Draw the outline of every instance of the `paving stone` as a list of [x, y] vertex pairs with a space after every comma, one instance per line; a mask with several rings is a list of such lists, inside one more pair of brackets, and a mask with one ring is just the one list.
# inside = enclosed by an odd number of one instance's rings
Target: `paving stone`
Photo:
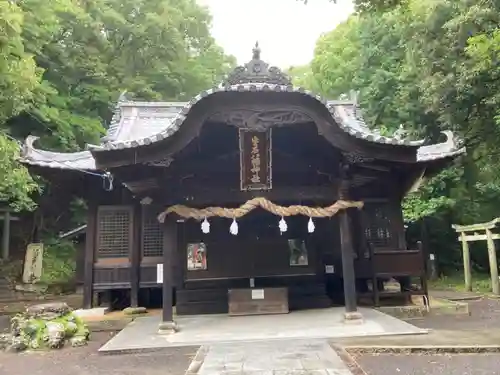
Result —
[[209, 346], [204, 362], [197, 375], [329, 375], [352, 375], [337, 353], [329, 346], [326, 340], [274, 340], [270, 342], [246, 342], [234, 344], [214, 344]]
[[303, 368], [308, 370], [323, 369], [327, 369], [331, 368], [333, 369], [337, 368], [342, 369], [344, 368], [347, 369], [339, 357], [338, 361], [339, 362], [335, 361], [323, 359], [309, 360], [311, 359], [301, 360], [301, 363]]
[[336, 369], [327, 369], [327, 374], [330, 375], [352, 375], [352, 373], [350, 370], [346, 369], [340, 369], [342, 370]]
[[[233, 344], [253, 342], [253, 348], [244, 345], [245, 350], [264, 352], [258, 348], [268, 348], [270, 342], [287, 340], [296, 348], [301, 345], [303, 349], [294, 352], [314, 350], [314, 346], [318, 345], [318, 339], [339, 339], [345, 337], [361, 337], [387, 335], [420, 334], [427, 334], [426, 330], [420, 329], [410, 324], [374, 310], [359, 308], [364, 318], [363, 323], [358, 325], [345, 324], [343, 320], [344, 308], [338, 308], [298, 311], [285, 315], [242, 316], [237, 318], [221, 315], [213, 316], [177, 317], [177, 322], [180, 328], [179, 332], [166, 338], [158, 335], [159, 316], [137, 318], [99, 350], [102, 352], [171, 347], [189, 345], [219, 345], [226, 342], [223, 350], [227, 347], [227, 343]], [[303, 342], [304, 338], [312, 340], [310, 344]], [[295, 344], [295, 341], [302, 341], [303, 344]]]
[[280, 370], [274, 371], [273, 375], [329, 375], [327, 371], [325, 370], [307, 370], [301, 369], [303, 370]]

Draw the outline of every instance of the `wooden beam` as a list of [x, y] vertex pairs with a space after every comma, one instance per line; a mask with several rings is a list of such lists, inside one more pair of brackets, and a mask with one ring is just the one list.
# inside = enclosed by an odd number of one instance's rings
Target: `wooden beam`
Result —
[[487, 242], [490, 271], [492, 288], [492, 292], [496, 295], [500, 294], [499, 282], [498, 273], [498, 266], [497, 262], [495, 245], [494, 241], [493, 236], [490, 229], [486, 229]]
[[159, 333], [172, 333], [176, 331], [176, 325], [174, 321], [173, 314], [173, 263], [175, 254], [178, 248], [177, 233], [177, 224], [174, 217], [168, 217], [163, 225], [163, 275], [162, 296], [163, 300], [162, 321], [159, 328]]
[[6, 220], [4, 219], [8, 218], [8, 220], [13, 221], [19, 221], [20, 219], [20, 218], [16, 216], [12, 216], [9, 214], [4, 215], [0, 214], [0, 220]]
[[83, 308], [88, 309], [92, 308], [93, 296], [93, 283], [94, 263], [97, 228], [97, 206], [91, 202], [88, 207], [87, 220], [86, 237], [85, 248], [85, 257], [84, 276], [83, 299]]
[[4, 219], [3, 223], [2, 244], [2, 259], [6, 261], [9, 257], [10, 237], [10, 211], [5, 211], [4, 214], [5, 219]]
[[139, 292], [140, 284], [140, 274], [141, 240], [141, 229], [142, 225], [141, 210], [141, 206], [138, 202], [134, 205], [133, 218], [133, 240], [131, 252], [130, 257], [131, 262], [130, 273], [131, 288], [130, 301], [130, 306], [136, 308], [134, 307], [138, 307]]
[[[352, 229], [349, 218], [349, 210], [342, 210], [338, 213], [339, 217], [340, 240], [342, 263], [342, 271], [345, 307], [345, 316], [346, 320], [353, 320], [362, 318], [357, 309], [356, 280], [354, 266], [354, 252], [352, 236]], [[350, 177], [347, 170], [343, 170], [341, 165], [341, 170], [345, 180], [339, 184], [337, 194], [340, 199], [350, 199], [347, 177]]]
[[[467, 242], [482, 241], [489, 239], [487, 238], [489, 237], [485, 234], [480, 234], [466, 235], [464, 232], [463, 236]], [[493, 240], [497, 240], [500, 239], [500, 234], [495, 234], [491, 233], [491, 237]], [[462, 240], [462, 234], [459, 238], [458, 236], [458, 240]]]
[[455, 231], [460, 232], [477, 231], [495, 228], [498, 223], [500, 223], [500, 218], [496, 218], [491, 221], [483, 223], [468, 225], [457, 225], [453, 224], [452, 227]]
[[296, 187], [273, 188], [267, 191], [252, 191], [230, 190], [222, 188], [210, 188], [206, 190], [186, 191], [168, 194], [166, 194], [168, 198], [163, 201], [167, 204], [183, 204], [195, 206], [204, 206], [214, 204], [221, 205], [235, 203], [243, 203], [250, 199], [257, 197], [264, 197], [272, 201], [286, 200], [295, 201], [301, 201], [305, 200], [333, 202], [338, 199], [335, 186], [329, 187]]
[[470, 255], [469, 246], [464, 233], [462, 233], [461, 236], [462, 247], [463, 255], [464, 273], [465, 283], [465, 287], [466, 291], [472, 291], [471, 276], [471, 272]]

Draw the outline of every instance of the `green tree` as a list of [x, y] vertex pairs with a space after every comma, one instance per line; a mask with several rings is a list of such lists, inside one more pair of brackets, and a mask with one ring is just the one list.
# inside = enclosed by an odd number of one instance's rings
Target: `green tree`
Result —
[[[404, 3], [407, 0], [355, 0], [353, 1], [356, 11], [361, 12], [380, 12], [390, 10]], [[312, 0], [295, 0], [300, 1], [307, 5]], [[334, 3], [338, 3], [338, 0], [329, 0]]]
[[[23, 42], [22, 33], [24, 22], [24, 16], [22, 10], [15, 4], [6, 0], [0, 0], [0, 125], [10, 118], [29, 108], [31, 102], [34, 98], [34, 92], [40, 83], [40, 70], [37, 66], [32, 56], [25, 51]], [[37, 185], [33, 180], [26, 169], [17, 163], [17, 158], [19, 154], [19, 146], [7, 138], [5, 134], [8, 129], [4, 129], [4, 134], [0, 134], [0, 202], [11, 206], [17, 210], [32, 209], [34, 204], [29, 195], [37, 190]]]
[[17, 211], [33, 209], [35, 205], [31, 197], [31, 195], [39, 190], [37, 183], [32, 178], [26, 168], [20, 165], [17, 160], [19, 156], [19, 147], [17, 143], [8, 139], [4, 135], [0, 135], [0, 201], [10, 206]]
[[500, 140], [499, 113], [499, 45], [500, 3], [476, 0], [411, 0], [380, 11], [368, 10], [352, 16], [345, 22], [319, 40], [312, 64], [313, 80], [322, 94], [335, 98], [353, 88], [361, 92], [361, 103], [368, 123], [393, 131], [400, 124], [404, 124], [418, 137], [424, 136], [437, 140], [441, 129], [454, 129], [465, 141], [469, 152], [455, 168], [450, 168], [426, 183], [420, 191], [411, 195], [405, 202], [406, 219], [420, 226], [424, 217], [433, 221], [430, 234], [441, 241], [435, 245], [451, 254], [456, 241], [439, 233], [450, 233], [450, 223], [471, 223], [499, 216], [497, 208], [500, 203], [500, 181], [497, 173], [500, 162], [497, 145]]
[[[70, 151], [81, 149], [87, 143], [96, 143], [110, 120], [114, 103], [124, 90], [143, 100], [185, 100], [219, 81], [235, 63], [234, 58], [226, 55], [209, 34], [211, 18], [207, 10], [197, 4], [195, 0], [56, 0], [20, 0], [16, 2], [0, 0], [0, 87], [0, 131], [21, 140], [30, 134], [40, 136], [42, 146], [57, 150]], [[16, 163], [17, 148], [10, 141], [2, 139], [1, 157], [6, 161], [0, 194], [0, 199], [26, 209], [26, 195], [33, 191], [33, 182], [24, 168]]]
[[25, 14], [27, 27], [23, 30], [25, 48], [34, 55], [37, 65], [44, 70], [38, 104], [8, 124], [18, 137], [25, 137], [29, 132], [41, 136], [41, 141], [46, 146], [64, 150], [80, 149], [86, 143], [96, 143], [104, 131], [103, 125], [110, 120], [112, 103], [122, 91], [126, 90], [145, 100], [161, 98], [165, 100], [186, 99], [202, 89], [210, 86], [227, 71], [233, 60], [225, 56], [209, 34], [210, 15], [193, 0], [172, 1], [168, 0], [139, 0], [117, 1], [92, 0], [84, 2], [73, 0], [22, 0], [19, 5]]

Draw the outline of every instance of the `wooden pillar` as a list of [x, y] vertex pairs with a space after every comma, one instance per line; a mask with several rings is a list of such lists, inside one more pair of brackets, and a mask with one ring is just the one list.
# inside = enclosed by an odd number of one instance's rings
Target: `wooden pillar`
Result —
[[161, 334], [169, 334], [177, 332], [177, 327], [173, 317], [173, 274], [172, 276], [174, 256], [178, 246], [177, 237], [177, 224], [175, 219], [171, 216], [167, 216], [163, 228], [163, 291], [163, 301], [162, 322], [160, 323], [159, 332]]
[[490, 229], [486, 229], [487, 244], [489, 261], [490, 269], [491, 280], [492, 292], [496, 295], [500, 294], [499, 284], [498, 271], [498, 267], [496, 253], [495, 245], [491, 230]]
[[10, 237], [10, 211], [6, 210], [4, 213], [3, 229], [2, 236], [2, 259], [6, 261], [9, 257]]
[[[342, 261], [343, 281], [345, 305], [345, 320], [346, 322], [362, 320], [362, 316], [357, 310], [357, 305], [356, 282], [354, 266], [354, 252], [351, 228], [349, 220], [348, 209], [339, 212], [339, 217], [340, 237]], [[342, 164], [341, 168], [343, 173], [343, 180], [340, 185], [338, 197], [342, 200], [349, 199], [349, 181], [348, 166]]]
[[461, 232], [460, 236], [461, 238], [463, 254], [464, 273], [465, 283], [465, 287], [466, 291], [472, 291], [471, 274], [470, 254], [469, 247], [468, 243], [465, 236], [465, 232]]
[[344, 292], [346, 315], [346, 319], [350, 320], [355, 319], [359, 319], [360, 317], [357, 312], [357, 307], [356, 284], [355, 279], [353, 249], [351, 230], [349, 223], [349, 219], [347, 210], [344, 210], [339, 213], [340, 234], [341, 246]]
[[134, 205], [133, 218], [133, 240], [131, 258], [130, 276], [131, 284], [130, 303], [130, 307], [134, 308], [138, 307], [139, 292], [140, 286], [140, 271], [141, 253], [142, 245], [141, 247], [142, 240], [141, 236], [142, 232], [142, 227], [141, 206], [138, 202]]
[[92, 308], [93, 296], [93, 276], [94, 270], [95, 246], [97, 242], [97, 220], [98, 210], [96, 205], [90, 202], [88, 207], [85, 249], [84, 266], [84, 275], [83, 298], [83, 308], [88, 309]]

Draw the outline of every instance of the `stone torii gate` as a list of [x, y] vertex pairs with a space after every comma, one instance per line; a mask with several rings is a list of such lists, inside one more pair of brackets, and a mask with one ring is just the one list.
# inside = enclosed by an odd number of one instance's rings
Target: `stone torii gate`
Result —
[[468, 225], [452, 225], [452, 227], [459, 235], [459, 239], [462, 244], [464, 269], [465, 285], [467, 291], [472, 291], [471, 274], [471, 267], [469, 246], [469, 242], [486, 240], [488, 252], [491, 280], [491, 286], [493, 294], [500, 295], [500, 290], [497, 259], [496, 255], [495, 240], [500, 239], [500, 234], [496, 234], [492, 232], [500, 222], [500, 218], [496, 218], [491, 221], [483, 223]]

